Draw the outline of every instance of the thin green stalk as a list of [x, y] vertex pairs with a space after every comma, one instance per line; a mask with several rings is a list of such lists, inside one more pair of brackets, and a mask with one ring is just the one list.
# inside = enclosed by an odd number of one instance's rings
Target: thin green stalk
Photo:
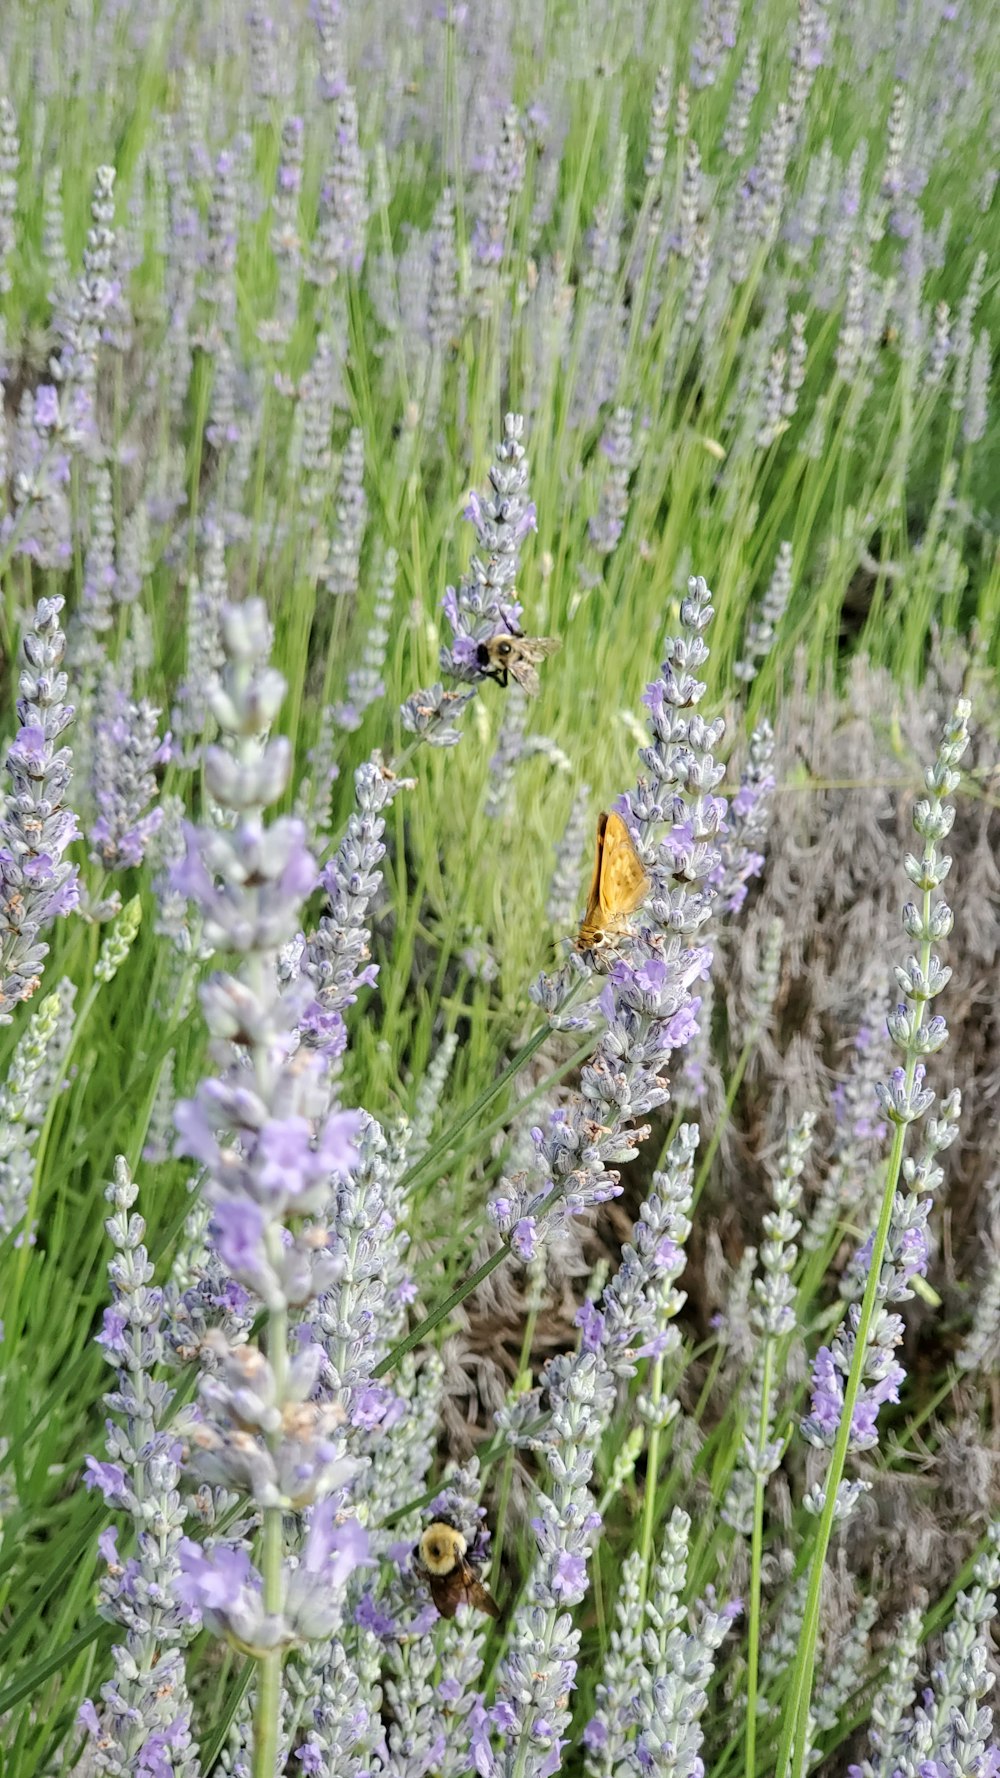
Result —
[[[838, 1496], [850, 1445], [853, 1418], [868, 1352], [869, 1338], [880, 1294], [882, 1269], [890, 1230], [894, 1199], [902, 1170], [907, 1122], [895, 1123], [877, 1228], [868, 1264], [868, 1275], [854, 1338], [854, 1350], [826, 1484], [825, 1496], [812, 1555], [809, 1586], [800, 1641], [784, 1716], [777, 1768], [777, 1778], [803, 1778], [808, 1748], [809, 1713], [815, 1664], [824, 1568], [836, 1515]], [[928, 998], [919, 998], [912, 1036], [907, 1046], [902, 1090], [904, 1102], [910, 1102], [921, 1053], [919, 1037], [927, 1016]], [[920, 979], [927, 981], [933, 957], [932, 924], [933, 902], [931, 885], [925, 881], [921, 897], [919, 964]], [[927, 863], [934, 857], [934, 840], [925, 838], [924, 858]], [[933, 877], [934, 886], [943, 879], [944, 872]]]
[[538, 1049], [551, 1033], [552, 1028], [547, 1022], [538, 1028], [491, 1084], [480, 1093], [465, 1112], [459, 1116], [446, 1132], [403, 1174], [398, 1186], [403, 1194], [423, 1175], [434, 1172], [443, 1156], [451, 1149], [456, 1139], [475, 1119], [484, 1108], [519, 1071]]
[[[656, 1512], [656, 1500], [662, 1429], [654, 1417], [648, 1444], [644, 1496], [643, 1522], [641, 1543], [642, 1569], [640, 1580], [640, 1600], [645, 1602], [651, 1568]], [[663, 1356], [654, 1361], [649, 1390], [649, 1398], [654, 1416], [662, 1398], [663, 1378]]]
[[[748, 1624], [748, 1656], [744, 1767], [746, 1778], [754, 1778], [756, 1762], [757, 1699], [759, 1674], [759, 1648], [761, 1628], [761, 1576], [763, 1545], [764, 1477], [758, 1464], [754, 1480], [753, 1518], [751, 1540], [751, 1564]], [[758, 1440], [758, 1457], [766, 1441], [773, 1367], [773, 1341], [769, 1338], [764, 1341], [762, 1356], [760, 1414]]]
[[[283, 1650], [279, 1645], [260, 1660], [258, 1687], [254, 1711], [254, 1778], [273, 1778], [277, 1763]], [[264, 1509], [261, 1564], [264, 1608], [269, 1616], [280, 1616], [283, 1606], [283, 1567], [284, 1541], [283, 1510], [281, 1505]], [[287, 1382], [288, 1343], [288, 1311], [283, 1307], [271, 1311], [267, 1325], [267, 1355], [274, 1377], [275, 1401], [284, 1401]], [[268, 1440], [275, 1452], [280, 1448], [282, 1433], [281, 1428]], [[270, 1232], [270, 1245], [278, 1250], [274, 1257], [280, 1259], [280, 1243], [273, 1228]]]
[[[850, 1442], [853, 1418], [868, 1350], [868, 1341], [877, 1303], [881, 1272], [892, 1216], [893, 1200], [901, 1170], [906, 1126], [896, 1125], [880, 1214], [870, 1259], [868, 1279], [855, 1336], [851, 1368], [844, 1394], [844, 1402], [827, 1478], [825, 1498], [814, 1545], [801, 1635], [785, 1712], [777, 1766], [777, 1778], [803, 1778], [808, 1747], [808, 1727], [818, 1634], [823, 1576], [836, 1513], [840, 1484], [843, 1478]], [[909, 1058], [907, 1072], [910, 1076], [916, 1060]]]
[[392, 1370], [402, 1357], [412, 1350], [488, 1277], [494, 1272], [508, 1255], [509, 1249], [505, 1244], [462, 1282], [426, 1317], [389, 1351], [371, 1373], [373, 1379], [378, 1379]]

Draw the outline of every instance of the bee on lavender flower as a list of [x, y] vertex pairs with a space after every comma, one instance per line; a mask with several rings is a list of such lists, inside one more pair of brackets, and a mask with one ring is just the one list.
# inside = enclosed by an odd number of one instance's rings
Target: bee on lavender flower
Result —
[[537, 663], [555, 652], [562, 645], [558, 637], [532, 638], [511, 627], [508, 633], [500, 633], [480, 642], [476, 650], [477, 664], [484, 676], [493, 679], [505, 689], [511, 675], [528, 696], [537, 696], [540, 690]]
[[500, 1616], [499, 1607], [482, 1581], [477, 1566], [469, 1560], [467, 1539], [451, 1518], [442, 1515], [427, 1526], [414, 1550], [414, 1565], [419, 1576], [426, 1584], [434, 1604], [443, 1618], [453, 1618], [459, 1605], [464, 1603], [494, 1619]]

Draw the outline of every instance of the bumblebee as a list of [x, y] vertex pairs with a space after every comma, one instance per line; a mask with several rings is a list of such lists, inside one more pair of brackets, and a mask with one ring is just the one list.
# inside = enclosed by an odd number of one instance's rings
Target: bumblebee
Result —
[[425, 1529], [414, 1551], [414, 1564], [421, 1579], [425, 1581], [434, 1604], [443, 1618], [453, 1618], [459, 1605], [464, 1603], [496, 1620], [500, 1615], [499, 1608], [482, 1581], [476, 1568], [467, 1558], [468, 1545], [465, 1536], [450, 1518], [437, 1518]]
[[540, 682], [536, 667], [538, 662], [555, 652], [560, 647], [560, 639], [555, 637], [539, 638], [526, 637], [516, 630], [507, 634], [500, 633], [479, 643], [476, 650], [477, 663], [484, 676], [492, 678], [505, 689], [511, 675], [529, 696], [536, 696], [540, 689]]

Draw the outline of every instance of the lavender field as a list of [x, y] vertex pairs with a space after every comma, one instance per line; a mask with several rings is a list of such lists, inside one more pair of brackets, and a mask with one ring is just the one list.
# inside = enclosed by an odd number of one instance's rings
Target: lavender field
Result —
[[999, 320], [1000, 35], [987, 0], [468, 0], [285, 0], [6, 0], [0, 19], [0, 1318], [0, 1778], [804, 1778], [1000, 1778], [1000, 691], [1000, 436], [989, 398]]

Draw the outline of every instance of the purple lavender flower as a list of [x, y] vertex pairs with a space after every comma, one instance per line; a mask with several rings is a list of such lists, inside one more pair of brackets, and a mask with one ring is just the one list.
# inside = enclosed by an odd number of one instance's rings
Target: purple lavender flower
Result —
[[107, 869], [118, 870], [139, 865], [164, 816], [161, 808], [148, 808], [157, 788], [153, 770], [170, 759], [171, 739], [169, 732], [161, 738], [156, 731], [160, 712], [145, 699], [135, 702], [110, 675], [101, 697], [94, 730], [93, 795], [96, 817], [90, 829], [91, 857]]
[[[951, 860], [939, 852], [937, 843], [949, 833], [955, 812], [945, 801], [960, 781], [956, 767], [968, 743], [969, 704], [961, 699], [945, 730], [935, 765], [925, 773], [929, 796], [916, 802], [913, 824], [925, 842], [922, 858], [907, 856], [906, 873], [922, 893], [922, 907], [908, 903], [903, 912], [904, 931], [921, 945], [921, 952], [896, 969], [897, 982], [907, 999], [888, 1020], [890, 1035], [907, 1063], [875, 1088], [882, 1111], [899, 1132], [887, 1189], [892, 1190], [891, 1217], [884, 1218], [879, 1240], [864, 1248], [847, 1280], [866, 1296], [864, 1305], [854, 1304], [830, 1345], [821, 1348], [815, 1360], [811, 1412], [802, 1425], [806, 1437], [816, 1444], [832, 1446], [846, 1408], [848, 1378], [857, 1374], [847, 1448], [866, 1449], [877, 1443], [876, 1420], [880, 1406], [896, 1399], [905, 1373], [893, 1354], [903, 1335], [903, 1320], [884, 1306], [910, 1297], [909, 1280], [927, 1266], [926, 1226], [931, 1197], [918, 1198], [921, 1187], [933, 1192], [942, 1177], [933, 1157], [954, 1138], [961, 1103], [955, 1093], [945, 1102], [941, 1117], [929, 1123], [924, 1155], [919, 1163], [903, 1159], [902, 1138], [905, 1127], [924, 1116], [934, 1097], [924, 1085], [925, 1069], [922, 1058], [941, 1047], [947, 1035], [943, 1019], [927, 1017], [929, 1002], [943, 990], [950, 972], [943, 968], [931, 947], [951, 930], [951, 911], [941, 898], [935, 904], [932, 893], [946, 878]], [[895, 1189], [900, 1170], [908, 1188], [905, 1193]], [[863, 1353], [859, 1368], [855, 1352], [861, 1332]]]
[[321, 286], [330, 286], [342, 271], [357, 275], [363, 266], [368, 218], [367, 171], [359, 140], [359, 124], [357, 103], [352, 89], [344, 80], [341, 91], [327, 94], [336, 110], [335, 147], [328, 173], [322, 188], [309, 273], [310, 280]]
[[356, 770], [354, 787], [359, 812], [351, 814], [341, 844], [320, 875], [319, 884], [329, 901], [315, 931], [305, 939], [300, 962], [304, 980], [311, 984], [313, 997], [301, 1010], [300, 1027], [307, 1043], [337, 1055], [345, 1042], [343, 1014], [356, 1000], [361, 987], [374, 985], [378, 967], [369, 963], [371, 906], [382, 885], [382, 874], [378, 867], [385, 852], [383, 841], [385, 824], [384, 813], [398, 792], [411, 783], [386, 771], [378, 754]]
[[32, 628], [25, 632], [17, 709], [20, 731], [9, 749], [6, 762], [14, 791], [0, 820], [0, 1022], [9, 1024], [12, 1008], [35, 992], [48, 946], [40, 936], [58, 918], [76, 907], [79, 897], [76, 867], [63, 860], [63, 853], [77, 834], [75, 818], [64, 802], [71, 776], [71, 752], [55, 744], [73, 720], [74, 708], [65, 702], [68, 681], [60, 667], [66, 644], [58, 618], [65, 602], [59, 597], [38, 601]]
[[[42, 1000], [15, 1049], [4, 1083], [0, 1087], [0, 1234], [7, 1235], [19, 1229], [30, 1199], [35, 1167], [35, 1145], [48, 1113], [49, 1103], [60, 1088], [63, 1066], [73, 1031], [75, 985], [65, 978]], [[23, 1230], [16, 1239], [34, 1241], [34, 1231]]]
[[337, 597], [348, 597], [358, 594], [360, 560], [367, 515], [367, 499], [363, 487], [364, 465], [364, 437], [359, 427], [351, 431], [341, 462], [335, 509], [335, 528], [325, 569], [326, 590]]
[[507, 234], [511, 206], [523, 187], [526, 168], [526, 145], [517, 109], [512, 106], [504, 112], [499, 139], [492, 151], [484, 178], [481, 206], [472, 230], [471, 245], [472, 258], [478, 274], [477, 304], [487, 312], [507, 250]]
[[[98, 1485], [108, 1503], [131, 1514], [136, 1554], [120, 1558], [115, 1529], [103, 1531], [98, 1543], [108, 1569], [101, 1586], [101, 1613], [125, 1630], [125, 1644], [114, 1650], [115, 1678], [102, 1686], [100, 1713], [89, 1699], [82, 1710], [82, 1724], [98, 1741], [105, 1770], [155, 1773], [161, 1769], [195, 1778], [198, 1770], [182, 1651], [195, 1632], [195, 1619], [182, 1579], [185, 1508], [179, 1491], [181, 1442], [167, 1423], [173, 1391], [153, 1374], [163, 1358], [162, 1301], [143, 1242], [145, 1226], [142, 1216], [130, 1213], [138, 1194], [122, 1156], [106, 1195], [114, 1210], [106, 1225], [116, 1251], [109, 1267], [113, 1297], [97, 1341], [117, 1375], [116, 1386], [104, 1399], [116, 1418], [108, 1422], [109, 1463], [88, 1458], [88, 1485]], [[168, 1746], [171, 1756], [162, 1767], [156, 1763]]]
[[[344, 1407], [334, 1397], [316, 1398], [323, 1353], [312, 1341], [289, 1350], [289, 1311], [327, 1292], [343, 1268], [329, 1227], [337, 1186], [356, 1166], [361, 1115], [335, 1106], [328, 1053], [299, 1044], [297, 1025], [305, 1003], [304, 985], [287, 986], [278, 972], [280, 952], [296, 936], [303, 903], [318, 875], [299, 821], [285, 817], [265, 828], [262, 809], [282, 796], [292, 765], [287, 741], [259, 738], [280, 708], [285, 683], [266, 663], [270, 634], [262, 603], [226, 607], [221, 624], [226, 668], [212, 695], [212, 711], [229, 744], [206, 749], [204, 774], [212, 797], [235, 814], [235, 826], [188, 830], [186, 856], [174, 869], [175, 884], [199, 901], [206, 937], [242, 959], [236, 972], [216, 971], [201, 992], [219, 1072], [201, 1081], [195, 1096], [177, 1105], [178, 1148], [201, 1161], [215, 1244], [236, 1283], [257, 1296], [268, 1310], [268, 1354], [251, 1342], [233, 1347], [217, 1329], [203, 1342], [214, 1364], [200, 1379], [200, 1416], [191, 1429], [192, 1463], [209, 1482], [235, 1486], [262, 1509], [264, 1550], [260, 1575], [244, 1549], [218, 1545], [206, 1552], [184, 1546], [186, 1598], [219, 1630], [253, 1652], [260, 1663], [253, 1733], [265, 1766], [277, 1755], [282, 1651], [293, 1641], [329, 1635], [341, 1613], [344, 1580], [363, 1555], [359, 1537], [333, 1532], [333, 1514], [342, 1514], [356, 1465], [344, 1452]], [[294, 1568], [282, 1559], [285, 1513], [313, 1508], [303, 1549]]]
[[99, 449], [96, 391], [98, 359], [106, 318], [121, 293], [113, 272], [115, 242], [114, 221], [115, 168], [103, 165], [97, 169], [81, 275], [53, 322], [61, 341], [60, 356], [52, 363], [60, 386], [59, 421], [61, 435], [70, 449], [94, 455]]
[[[485, 494], [471, 493], [465, 515], [476, 530], [478, 542], [486, 558], [474, 553], [467, 574], [457, 589], [448, 587], [441, 605], [454, 637], [450, 646], [442, 646], [440, 662], [443, 673], [471, 685], [484, 677], [477, 656], [477, 644], [501, 631], [517, 630], [522, 610], [515, 591], [521, 543], [536, 525], [534, 504], [527, 500], [528, 464], [520, 441], [523, 434], [523, 417], [512, 413], [505, 416], [503, 438], [496, 450], [496, 460], [489, 473], [490, 490]], [[433, 692], [416, 694], [429, 711], [422, 727], [404, 717], [407, 726], [430, 740], [443, 714], [442, 699], [456, 696], [435, 687]]]
[[[713, 794], [723, 774], [708, 750], [718, 742], [722, 728], [693, 713], [704, 687], [694, 674], [708, 656], [702, 634], [713, 616], [705, 581], [691, 580], [681, 615], [685, 633], [669, 642], [660, 680], [646, 690], [654, 738], [640, 756], [651, 776], [620, 800], [653, 881], [638, 931], [614, 966], [599, 1005], [607, 1024], [591, 1063], [582, 1070], [579, 1102], [551, 1116], [548, 1129], [534, 1129], [535, 1175], [502, 1182], [490, 1214], [510, 1242], [528, 1220], [533, 1234], [552, 1227], [553, 1214], [572, 1214], [615, 1193], [618, 1183], [608, 1164], [630, 1157], [647, 1131], [635, 1121], [667, 1097], [663, 1074], [669, 1055], [689, 1038], [697, 1005], [691, 990], [711, 955], [689, 941], [710, 916], [713, 894], [709, 881], [720, 857], [714, 843], [724, 820], [724, 804]], [[598, 1310], [586, 1315], [580, 1352], [551, 1362], [544, 1378], [552, 1414], [551, 1430], [541, 1437], [529, 1430], [538, 1405], [524, 1396], [497, 1420], [509, 1438], [537, 1445], [549, 1458], [553, 1480], [534, 1527], [539, 1555], [529, 1583], [528, 1600], [498, 1678], [496, 1702], [477, 1724], [472, 1753], [481, 1778], [531, 1771], [545, 1778], [559, 1766], [580, 1637], [564, 1608], [583, 1597], [587, 1559], [598, 1522], [587, 1486], [598, 1428], [617, 1372], [629, 1373], [639, 1355], [661, 1360], [668, 1343], [664, 1322], [680, 1306], [671, 1284], [683, 1266], [682, 1245], [689, 1225], [682, 1207], [654, 1196], [636, 1228], [636, 1247]], [[658, 1395], [650, 1411], [657, 1426], [668, 1424], [673, 1405]], [[560, 986], [543, 982], [537, 993], [554, 1011], [560, 1003]], [[690, 1189], [691, 1131], [676, 1162]], [[673, 823], [655, 849], [650, 836], [665, 818]], [[496, 1750], [490, 1741], [491, 1728], [501, 1737]]]
[[764, 864], [763, 848], [771, 819], [771, 799], [775, 789], [774, 762], [774, 738], [770, 723], [764, 719], [751, 735], [748, 759], [743, 771], [739, 788], [731, 802], [725, 832], [720, 838], [720, 863], [711, 880], [718, 893], [723, 915], [732, 916], [741, 910], [746, 899], [748, 881], [760, 874]]
[[[715, 896], [711, 880], [719, 862], [718, 842], [726, 806], [714, 793], [724, 773], [709, 751], [721, 738], [722, 724], [705, 722], [694, 710], [705, 688], [694, 674], [709, 656], [702, 636], [713, 614], [704, 580], [692, 580], [681, 613], [684, 634], [669, 641], [660, 679], [648, 688], [644, 700], [651, 714], [652, 744], [639, 752], [649, 775], [618, 801], [651, 878], [651, 892], [614, 962], [606, 989], [586, 1009], [572, 1005], [581, 983], [575, 959], [555, 978], [541, 978], [532, 993], [554, 1023], [604, 1023], [592, 1060], [582, 1070], [579, 1098], [552, 1114], [547, 1127], [532, 1131], [535, 1160], [530, 1172], [514, 1180], [502, 1179], [489, 1214], [506, 1239], [527, 1218], [573, 1215], [618, 1193], [614, 1164], [632, 1157], [648, 1129], [640, 1120], [668, 1098], [664, 1075], [671, 1055], [692, 1038], [699, 1002], [694, 986], [710, 967], [711, 951], [693, 941], [710, 917]], [[652, 836], [664, 822], [672, 823], [657, 845]]]

